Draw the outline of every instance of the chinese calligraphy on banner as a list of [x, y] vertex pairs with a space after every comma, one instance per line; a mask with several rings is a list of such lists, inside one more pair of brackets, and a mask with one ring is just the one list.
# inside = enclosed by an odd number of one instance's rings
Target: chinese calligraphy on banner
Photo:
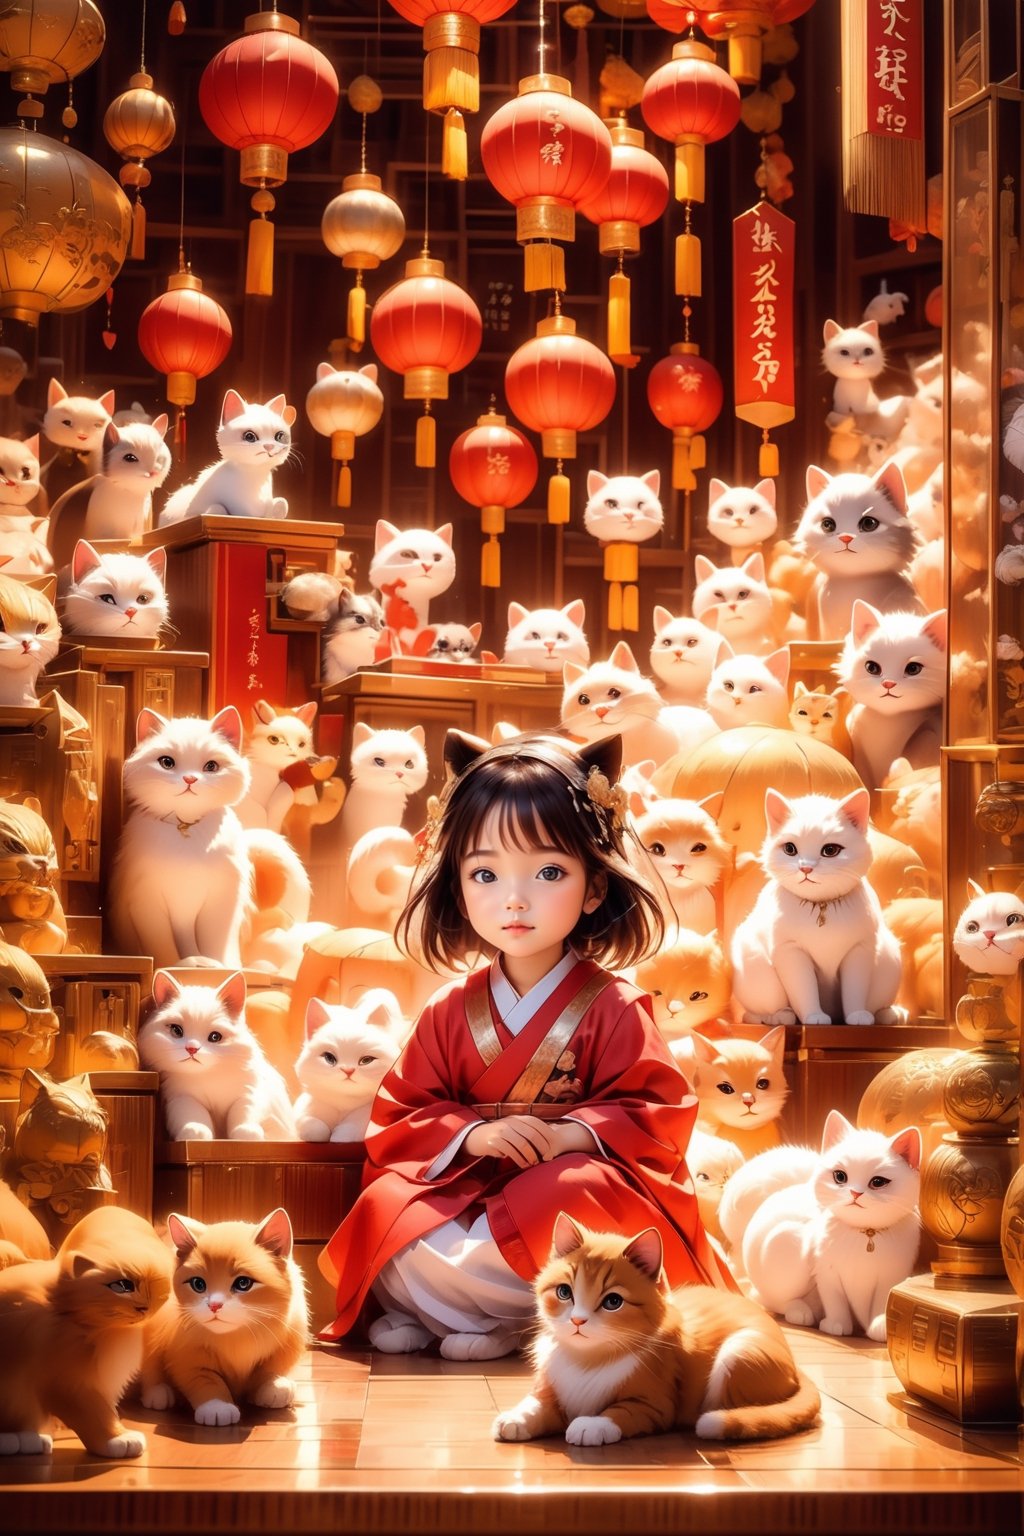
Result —
[[870, 134], [921, 140], [923, 135], [923, 0], [868, 0], [867, 21], [867, 129]]
[[793, 222], [766, 199], [733, 220], [733, 306], [735, 415], [762, 429], [770, 429], [792, 420], [795, 414], [794, 350], [793, 341], [793, 300], [795, 229]]

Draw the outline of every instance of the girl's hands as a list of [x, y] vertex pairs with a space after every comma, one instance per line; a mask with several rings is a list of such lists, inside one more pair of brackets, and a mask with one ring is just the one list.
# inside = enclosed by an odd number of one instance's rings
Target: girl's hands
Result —
[[506, 1157], [520, 1167], [526, 1168], [570, 1152], [594, 1151], [594, 1140], [583, 1126], [571, 1120], [555, 1122], [545, 1121], [531, 1115], [517, 1115], [482, 1123], [471, 1130], [463, 1144], [468, 1155], [475, 1157], [489, 1156]]

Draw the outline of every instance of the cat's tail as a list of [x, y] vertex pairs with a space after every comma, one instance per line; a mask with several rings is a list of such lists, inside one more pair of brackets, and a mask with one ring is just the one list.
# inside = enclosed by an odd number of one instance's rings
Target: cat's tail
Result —
[[767, 1197], [778, 1190], [804, 1183], [814, 1175], [819, 1161], [818, 1153], [808, 1147], [793, 1145], [781, 1145], [757, 1154], [731, 1175], [724, 1189], [719, 1210], [719, 1220], [723, 1233], [733, 1252], [738, 1253], [748, 1224]]
[[699, 1438], [714, 1439], [745, 1440], [778, 1438], [810, 1427], [817, 1421], [820, 1410], [820, 1395], [814, 1383], [801, 1372], [796, 1371], [797, 1385], [792, 1395], [782, 1401], [717, 1408], [701, 1413], [695, 1425], [695, 1433]]
[[309, 918], [311, 899], [310, 877], [300, 858], [286, 838], [270, 829], [245, 829], [244, 836], [254, 875], [254, 903], [257, 914], [279, 911], [294, 923], [306, 923]]
[[361, 912], [383, 922], [390, 928], [407, 901], [420, 850], [413, 834], [400, 827], [380, 827], [363, 834], [353, 846], [348, 865], [348, 887], [351, 900]]

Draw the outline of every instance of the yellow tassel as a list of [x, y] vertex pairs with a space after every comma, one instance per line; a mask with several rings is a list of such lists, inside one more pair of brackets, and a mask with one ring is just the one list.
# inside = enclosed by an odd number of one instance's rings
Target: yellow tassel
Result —
[[681, 202], [690, 201], [703, 202], [705, 197], [705, 180], [704, 145], [700, 140], [679, 142], [676, 147], [675, 166], [675, 198]]
[[692, 488], [691, 482], [696, 483], [690, 469], [689, 442], [684, 436], [674, 436], [673, 445], [672, 476], [672, 485], [674, 489], [685, 489]]
[[631, 356], [630, 330], [631, 326], [630, 299], [630, 280], [623, 272], [615, 272], [609, 281], [608, 316], [608, 355], [617, 360]]
[[547, 508], [549, 524], [567, 524], [570, 517], [570, 481], [563, 473], [557, 473], [549, 479]]
[[625, 587], [623, 592], [622, 609], [622, 629], [634, 632], [639, 631], [639, 592], [637, 586], [631, 584]]
[[136, 199], [133, 210], [130, 255], [131, 260], [145, 260], [146, 224], [146, 212], [140, 197]]
[[699, 237], [685, 233], [677, 236], [675, 251], [675, 293], [681, 296], [700, 297], [702, 293], [701, 244]]
[[760, 446], [759, 455], [759, 476], [773, 478], [778, 477], [780, 472], [779, 458], [777, 445], [766, 439]]
[[487, 535], [494, 536], [502, 534], [505, 530], [506, 523], [505, 518], [505, 509], [499, 505], [486, 505], [481, 508], [481, 532]]
[[336, 501], [336, 505], [341, 508], [347, 508], [351, 506], [351, 494], [352, 490], [351, 471], [348, 464], [342, 464], [339, 469]]
[[481, 555], [481, 586], [491, 588], [497, 588], [501, 586], [500, 544], [496, 538], [492, 538], [482, 546]]
[[436, 461], [436, 438], [435, 419], [426, 412], [418, 418], [416, 425], [415, 450], [415, 465], [419, 468], [434, 468]]
[[622, 630], [622, 586], [617, 582], [610, 585], [608, 599], [608, 629], [614, 631]]
[[245, 286], [245, 292], [250, 295], [271, 296], [273, 292], [273, 272], [274, 226], [267, 218], [257, 217], [250, 221]]
[[549, 242], [527, 242], [524, 247], [524, 290], [528, 293], [551, 289], [565, 292], [564, 252], [561, 247]]
[[689, 453], [689, 465], [692, 470], [698, 470], [706, 467], [706, 444], [703, 436], [698, 434], [690, 438]]
[[468, 161], [467, 138], [463, 115], [453, 106], [445, 114], [443, 130], [441, 166], [443, 174], [454, 180], [466, 180], [468, 175]]
[[359, 350], [365, 341], [366, 292], [359, 281], [348, 293], [347, 316], [347, 338], [354, 350]]

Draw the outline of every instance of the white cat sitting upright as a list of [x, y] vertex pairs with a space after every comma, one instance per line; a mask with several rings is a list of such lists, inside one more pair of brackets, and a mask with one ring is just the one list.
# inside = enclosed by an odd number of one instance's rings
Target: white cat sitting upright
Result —
[[653, 609], [654, 636], [649, 656], [651, 668], [666, 702], [703, 706], [712, 671], [720, 655], [732, 649], [722, 635], [696, 618], [687, 616], [675, 616], [663, 606], [657, 605]]
[[369, 581], [382, 594], [385, 623], [395, 634], [404, 648], [410, 647], [417, 634], [428, 627], [430, 602], [452, 585], [456, 568], [452, 540], [452, 523], [446, 523], [436, 530], [417, 528], [404, 531], [380, 518], [376, 525], [374, 554], [369, 567]]
[[573, 600], [559, 609], [529, 609], [514, 601], [509, 603], [507, 614], [508, 625], [502, 659], [505, 664], [531, 667], [548, 674], [561, 675], [564, 662], [569, 661], [585, 667], [590, 661], [590, 650], [583, 628], [585, 620], [585, 603], [581, 600]]
[[868, 320], [851, 327], [842, 327], [834, 320], [828, 319], [824, 322], [822, 363], [834, 378], [832, 410], [827, 420], [829, 425], [849, 415], [870, 415], [879, 409], [879, 400], [873, 389], [873, 382], [885, 369], [885, 355], [879, 339], [879, 327], [876, 321]]
[[39, 435], [23, 441], [0, 437], [0, 556], [7, 556], [4, 569], [8, 575], [22, 577], [48, 574], [53, 568], [53, 560], [46, 543], [49, 519], [35, 514], [29, 506], [40, 493]]
[[855, 599], [849, 635], [835, 673], [855, 702], [847, 720], [855, 767], [864, 783], [873, 790], [885, 783], [897, 759], [905, 758], [910, 769], [938, 764], [946, 677], [947, 617], [945, 609], [926, 615], [898, 612], [883, 614], [866, 601]]
[[170, 526], [187, 518], [206, 514], [218, 516], [281, 518], [288, 517], [288, 499], [273, 494], [272, 472], [285, 464], [291, 451], [291, 428], [297, 413], [281, 393], [264, 404], [247, 402], [233, 389], [225, 393], [217, 436], [220, 461], [204, 469], [194, 481], [177, 489], [167, 500], [159, 517], [159, 527]]
[[295, 1101], [294, 1114], [299, 1137], [306, 1141], [354, 1142], [364, 1138], [378, 1085], [399, 1055], [403, 1038], [409, 1027], [392, 992], [376, 987], [364, 993], [353, 1006], [329, 1005], [315, 997], [308, 1002], [305, 1019], [306, 1040], [294, 1068], [303, 1091]]
[[[168, 415], [162, 414], [151, 423], [138, 422], [119, 427], [111, 423], [104, 433], [102, 465], [92, 484], [82, 530], [84, 537], [91, 540], [129, 540], [149, 531], [152, 526], [153, 496], [165, 483], [171, 468], [171, 453], [164, 440], [168, 425]], [[53, 507], [51, 521], [57, 516]]]

